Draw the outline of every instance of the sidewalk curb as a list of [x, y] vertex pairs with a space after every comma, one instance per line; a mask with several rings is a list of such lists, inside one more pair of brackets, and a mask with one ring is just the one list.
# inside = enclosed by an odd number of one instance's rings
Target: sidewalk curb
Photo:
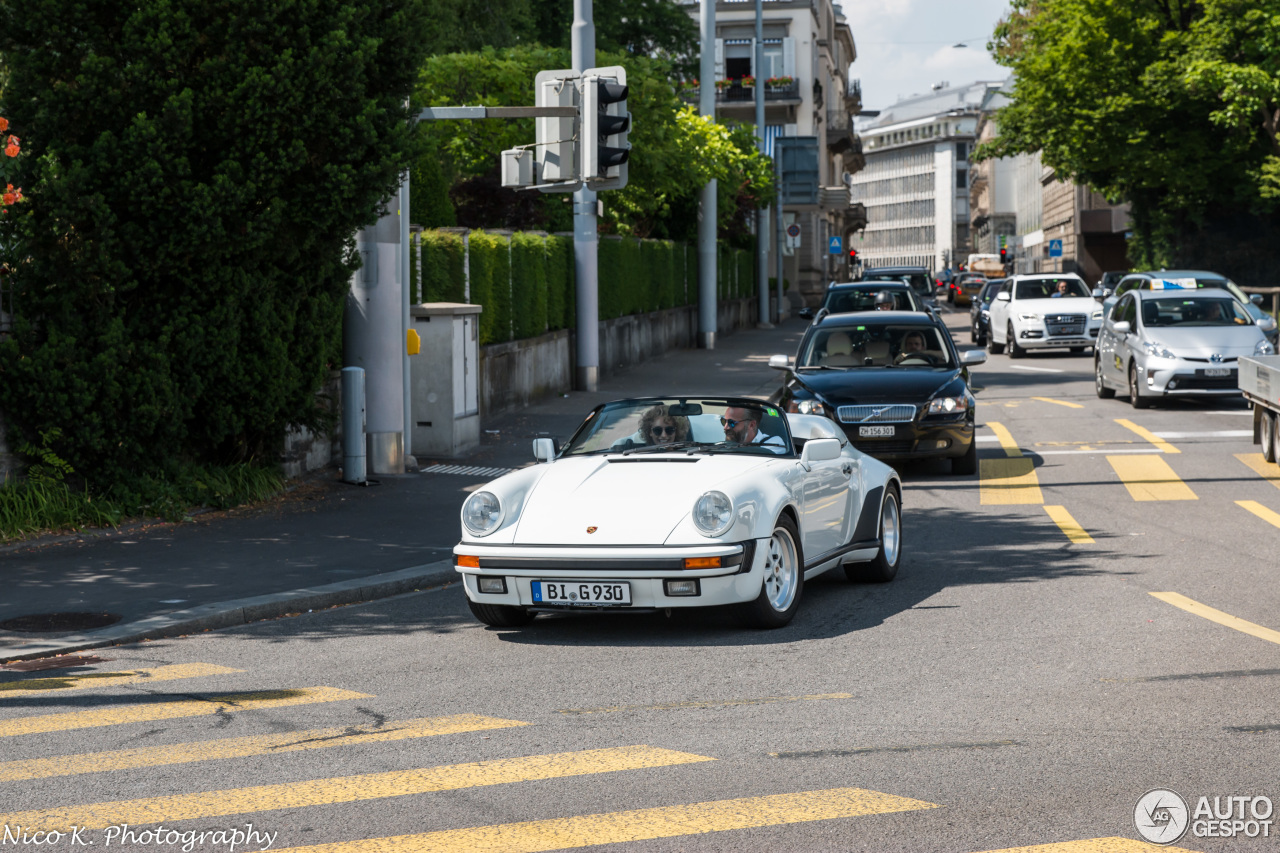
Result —
[[98, 630], [51, 639], [31, 639], [15, 636], [0, 638], [0, 661], [14, 661], [46, 657], [105, 646], [124, 644], [246, 624], [299, 612], [386, 598], [428, 587], [442, 585], [458, 578], [452, 558], [420, 566], [336, 583], [209, 604]]

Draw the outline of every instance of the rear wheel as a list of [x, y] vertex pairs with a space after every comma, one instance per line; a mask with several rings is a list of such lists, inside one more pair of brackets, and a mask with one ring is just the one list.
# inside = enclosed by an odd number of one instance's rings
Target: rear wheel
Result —
[[1273, 415], [1273, 422], [1277, 425], [1273, 431], [1272, 446], [1272, 451], [1273, 457], [1276, 462], [1280, 463], [1280, 420]]
[[1013, 327], [1009, 324], [1006, 331], [1006, 335], [1009, 351], [1009, 358], [1018, 358], [1026, 355], [1026, 349], [1017, 344]]
[[982, 347], [986, 342], [986, 337], [980, 328], [979, 322], [976, 319], [971, 325], [971, 342]]
[[1102, 399], [1107, 399], [1114, 398], [1116, 393], [1115, 390], [1106, 386], [1102, 375], [1101, 358], [1095, 358], [1095, 390], [1098, 397]]
[[1262, 451], [1265, 461], [1272, 463], [1277, 462], [1276, 449], [1276, 440], [1277, 420], [1274, 414], [1269, 411], [1263, 411], [1261, 415], [1260, 434]]
[[966, 453], [962, 456], [950, 458], [952, 475], [970, 475], [975, 473], [977, 469], [977, 459], [976, 440], [972, 440]]
[[1152, 401], [1140, 395], [1138, 373], [1135, 363], [1131, 363], [1129, 367], [1129, 389], [1130, 401], [1133, 408], [1138, 409], [1145, 409], [1151, 406]]
[[854, 582], [884, 583], [893, 580], [900, 565], [902, 546], [902, 530], [899, 493], [896, 486], [890, 484], [881, 508], [880, 531], [881, 548], [875, 559], [868, 563], [845, 564], [844, 568], [848, 579]]
[[537, 615], [521, 607], [516, 606], [491, 604], [476, 602], [468, 598], [468, 605], [475, 618], [484, 624], [494, 627], [519, 627], [530, 623]]
[[754, 627], [768, 629], [783, 627], [791, 621], [798, 609], [803, 587], [803, 560], [796, 526], [789, 516], [783, 514], [777, 521], [772, 535], [766, 547], [765, 574], [760, 592], [756, 600], [743, 606], [743, 613], [748, 624]]

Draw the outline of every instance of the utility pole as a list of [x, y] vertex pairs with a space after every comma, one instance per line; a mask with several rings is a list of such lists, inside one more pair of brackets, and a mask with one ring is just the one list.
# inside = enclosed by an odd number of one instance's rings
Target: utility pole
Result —
[[[756, 268], [759, 297], [758, 324], [759, 328], [772, 328], [769, 305], [767, 265], [768, 251], [768, 209], [762, 206], [756, 212], [757, 261]], [[755, 0], [754, 77], [755, 119], [758, 150], [765, 155], [765, 127], [763, 59], [763, 25], [762, 0]]]
[[[585, 184], [573, 194], [574, 248], [576, 283], [576, 367], [575, 386], [579, 391], [595, 392], [598, 387], [599, 364], [598, 299], [598, 249], [597, 194]], [[592, 0], [573, 0], [574, 18], [571, 31], [571, 68], [580, 74], [595, 65], [595, 37]], [[595, 140], [583, 140], [581, 144], [595, 144]]]
[[[698, 345], [705, 349], [714, 349], [717, 326], [717, 268], [716, 247], [717, 225], [717, 180], [711, 179], [702, 189], [698, 215], [699, 300], [698, 321]], [[699, 97], [701, 114], [715, 120], [715, 0], [700, 0], [701, 44]]]

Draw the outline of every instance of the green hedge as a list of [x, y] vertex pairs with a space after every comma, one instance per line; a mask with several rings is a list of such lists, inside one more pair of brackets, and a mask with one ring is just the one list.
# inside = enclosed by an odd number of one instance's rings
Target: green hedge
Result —
[[[576, 327], [574, 247], [572, 237], [520, 232], [510, 237], [476, 230], [469, 235], [470, 299], [465, 296], [467, 254], [462, 236], [454, 233], [423, 231], [421, 238], [421, 271], [415, 258], [412, 276], [415, 289], [423, 302], [468, 302], [483, 305], [479, 331], [481, 345], [539, 336], [547, 331]], [[695, 246], [671, 241], [605, 236], [598, 243], [598, 315], [601, 320], [696, 304], [698, 300], [698, 258]], [[722, 301], [755, 295], [755, 254], [722, 245], [718, 246], [717, 293]]]

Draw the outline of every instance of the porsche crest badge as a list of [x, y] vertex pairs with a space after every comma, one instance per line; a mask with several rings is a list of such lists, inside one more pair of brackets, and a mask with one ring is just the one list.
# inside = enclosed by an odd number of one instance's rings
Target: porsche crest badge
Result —
[[592, 534], [596, 532], [598, 528], [597, 526], [590, 526], [586, 528], [586, 534]]

